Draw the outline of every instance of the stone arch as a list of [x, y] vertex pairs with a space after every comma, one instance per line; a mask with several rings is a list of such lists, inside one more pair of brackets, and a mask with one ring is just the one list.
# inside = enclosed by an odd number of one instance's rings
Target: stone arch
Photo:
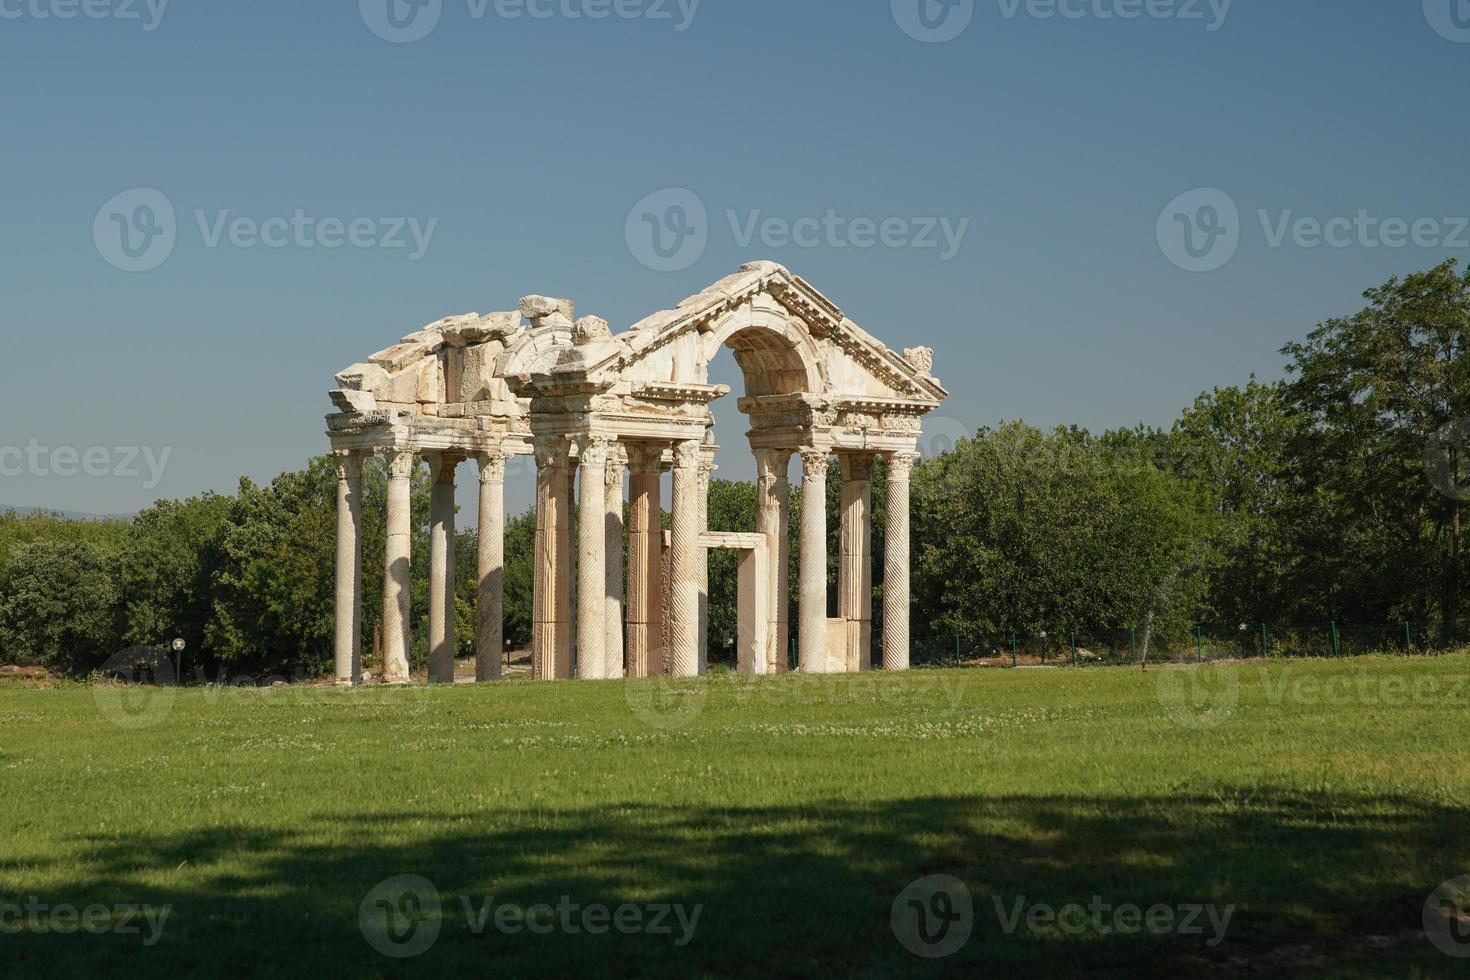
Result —
[[752, 304], [730, 311], [704, 338], [702, 357], [706, 368], [722, 348], [730, 348], [746, 379], [746, 396], [789, 395], [802, 393], [816, 395], [824, 394], [827, 386], [816, 345], [808, 332], [792, 322], [785, 310], [773, 303], [769, 306]]

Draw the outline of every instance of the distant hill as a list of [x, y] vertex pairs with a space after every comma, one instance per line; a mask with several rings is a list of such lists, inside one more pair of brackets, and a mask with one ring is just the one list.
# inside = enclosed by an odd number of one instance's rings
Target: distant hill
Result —
[[101, 515], [74, 511], [58, 510], [53, 508], [21, 505], [0, 504], [0, 513], [32, 514], [38, 511], [42, 511], [48, 514], [57, 515], [68, 520], [130, 520], [135, 517], [136, 513]]

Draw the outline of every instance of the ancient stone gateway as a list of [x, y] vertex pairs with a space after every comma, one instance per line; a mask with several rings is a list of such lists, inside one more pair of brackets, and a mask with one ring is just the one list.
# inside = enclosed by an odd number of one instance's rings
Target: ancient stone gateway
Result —
[[[383, 680], [398, 684], [409, 680], [410, 476], [420, 456], [433, 473], [430, 540], [430, 682], [454, 681], [454, 471], [459, 461], [475, 459], [480, 472], [477, 680], [502, 676], [503, 478], [508, 457], [534, 454], [537, 470], [532, 669], [537, 679], [700, 675], [707, 668], [704, 624], [709, 546], [742, 550], [740, 671], [783, 671], [787, 666], [788, 463], [800, 454], [804, 499], [825, 500], [828, 457], [837, 454], [843, 472], [838, 617], [828, 618], [825, 507], [800, 509], [798, 663], [803, 672], [850, 672], [871, 666], [870, 478], [875, 457], [884, 456], [888, 492], [882, 648], [884, 669], [905, 670], [909, 661], [908, 482], [923, 418], [948, 395], [932, 374], [932, 350], [913, 347], [900, 356], [867, 333], [811, 285], [773, 262], [758, 262], [614, 336], [602, 318], [575, 318], [572, 301], [528, 295], [515, 312], [450, 316], [340, 372], [327, 425], [338, 468], [336, 677], [344, 685], [362, 678], [360, 540], [362, 462], [368, 454], [384, 453], [388, 468]], [[749, 442], [757, 460], [758, 536], [707, 534], [707, 492], [714, 451], [710, 405], [730, 388], [707, 383], [709, 362], [726, 346], [732, 350], [746, 382], [738, 407], [750, 420]], [[666, 539], [661, 526], [660, 476], [672, 469], [672, 530]], [[628, 475], [629, 555], [622, 556], [624, 471]]]

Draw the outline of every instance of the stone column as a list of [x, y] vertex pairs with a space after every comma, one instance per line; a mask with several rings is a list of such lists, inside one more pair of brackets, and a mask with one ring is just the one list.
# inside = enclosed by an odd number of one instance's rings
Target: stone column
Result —
[[577, 677], [585, 679], [606, 679], [607, 667], [604, 654], [605, 644], [607, 596], [606, 585], [606, 463], [609, 440], [601, 436], [590, 436], [580, 440], [579, 463], [578, 548], [577, 563]]
[[476, 653], [476, 680], [481, 682], [501, 679], [504, 658], [503, 639], [504, 565], [504, 483], [506, 456], [499, 451], [478, 454], [480, 484], [479, 499], [477, 624]]
[[338, 685], [349, 686], [359, 682], [362, 675], [362, 590], [361, 561], [362, 481], [363, 455], [357, 451], [338, 451], [333, 454], [338, 481], [336, 554], [335, 679]]
[[404, 684], [410, 680], [408, 653], [410, 646], [411, 618], [410, 569], [412, 520], [411, 511], [411, 478], [417, 462], [412, 450], [392, 449], [387, 454], [389, 476], [387, 490], [386, 513], [383, 630], [384, 645], [383, 676], [385, 683]]
[[556, 512], [555, 613], [555, 678], [564, 680], [572, 678], [572, 654], [574, 639], [572, 619], [573, 527], [573, 485], [576, 469], [569, 460], [556, 471], [554, 492], [557, 499]]
[[609, 452], [606, 469], [605, 502], [605, 582], [606, 604], [604, 631], [604, 657], [607, 678], [622, 678], [624, 674], [623, 615], [623, 498], [624, 470], [628, 454], [620, 447], [613, 447]]
[[[698, 639], [699, 661], [699, 675], [707, 673], [709, 642], [709, 589], [708, 550], [700, 547], [697, 554], [699, 585], [699, 628]], [[705, 443], [701, 450], [698, 478], [698, 495], [697, 513], [700, 534], [708, 533], [709, 489], [713, 473], [717, 470], [715, 455], [717, 447]]]
[[828, 450], [820, 448], [805, 448], [800, 451], [803, 467], [803, 483], [801, 509], [799, 633], [799, 664], [802, 673], [823, 673], [828, 671], [827, 649], [826, 516], [826, 475]]
[[700, 442], [692, 440], [676, 444], [673, 484], [671, 551], [671, 600], [669, 614], [670, 649], [668, 675], [676, 677], [700, 676], [700, 653], [698, 646], [699, 620], [699, 562], [701, 523], [698, 517]]
[[883, 666], [885, 670], [907, 670], [910, 662], [909, 639], [910, 588], [909, 549], [909, 480], [912, 467], [919, 457], [915, 452], [897, 452], [888, 455], [886, 462], [886, 508], [883, 649]]
[[536, 449], [537, 473], [537, 525], [533, 582], [532, 670], [534, 679], [547, 680], [568, 675], [562, 669], [569, 660], [570, 640], [567, 628], [569, 601], [565, 593], [569, 585], [568, 550], [565, 545], [568, 536], [570, 493], [570, 469], [565, 440], [555, 439], [537, 443]]
[[660, 634], [662, 601], [661, 562], [661, 505], [660, 462], [663, 446], [655, 444], [631, 444], [627, 447], [630, 477], [629, 514], [628, 609], [628, 676], [636, 679], [656, 675], [662, 655]]
[[872, 455], [842, 454], [839, 458], [843, 478], [841, 502], [841, 545], [838, 602], [839, 615], [847, 624], [846, 670], [852, 672], [868, 669], [871, 662], [870, 646], [871, 628], [871, 555], [870, 534]]
[[781, 672], [789, 669], [787, 608], [789, 548], [789, 483], [787, 471], [792, 452], [788, 450], [761, 450], [756, 453], [758, 477], [757, 494], [757, 531], [767, 536], [768, 615], [772, 624], [767, 637], [766, 650], [769, 662], [767, 672]]
[[457, 647], [455, 604], [456, 531], [455, 510], [455, 470], [462, 457], [451, 453], [439, 452], [426, 455], [432, 474], [430, 532], [429, 657], [428, 679], [430, 683], [454, 683]]

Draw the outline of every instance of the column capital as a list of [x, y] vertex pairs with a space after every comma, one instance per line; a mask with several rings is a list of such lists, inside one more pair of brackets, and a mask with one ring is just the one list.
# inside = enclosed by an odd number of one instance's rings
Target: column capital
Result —
[[888, 482], [908, 481], [912, 468], [921, 458], [919, 453], [912, 451], [901, 451], [889, 453], [886, 458], [886, 474]]
[[676, 443], [674, 451], [674, 464], [676, 469], [694, 469], [700, 466], [702, 455], [702, 444], [696, 440], [688, 440]]
[[809, 480], [819, 476], [825, 477], [830, 453], [828, 449], [816, 447], [805, 447], [798, 450], [803, 463], [803, 478]]
[[871, 480], [875, 459], [874, 454], [864, 453], [843, 453], [838, 456], [843, 479], [847, 481], [867, 482]]
[[479, 479], [482, 484], [502, 484], [504, 480], [508, 454], [501, 450], [475, 453], [475, 458], [479, 466]]
[[360, 450], [340, 449], [332, 451], [333, 464], [336, 475], [339, 482], [349, 482], [361, 480], [365, 454]]
[[578, 449], [579, 463], [594, 466], [600, 466], [606, 463], [611, 442], [606, 436], [598, 434], [588, 434], [574, 437]]
[[385, 454], [390, 478], [397, 479], [407, 479], [411, 477], [417, 464], [417, 454], [412, 449], [396, 448], [387, 449]]
[[655, 474], [661, 472], [661, 460], [665, 446], [660, 443], [635, 443], [623, 443], [626, 451], [628, 467], [631, 472], [637, 474]]

